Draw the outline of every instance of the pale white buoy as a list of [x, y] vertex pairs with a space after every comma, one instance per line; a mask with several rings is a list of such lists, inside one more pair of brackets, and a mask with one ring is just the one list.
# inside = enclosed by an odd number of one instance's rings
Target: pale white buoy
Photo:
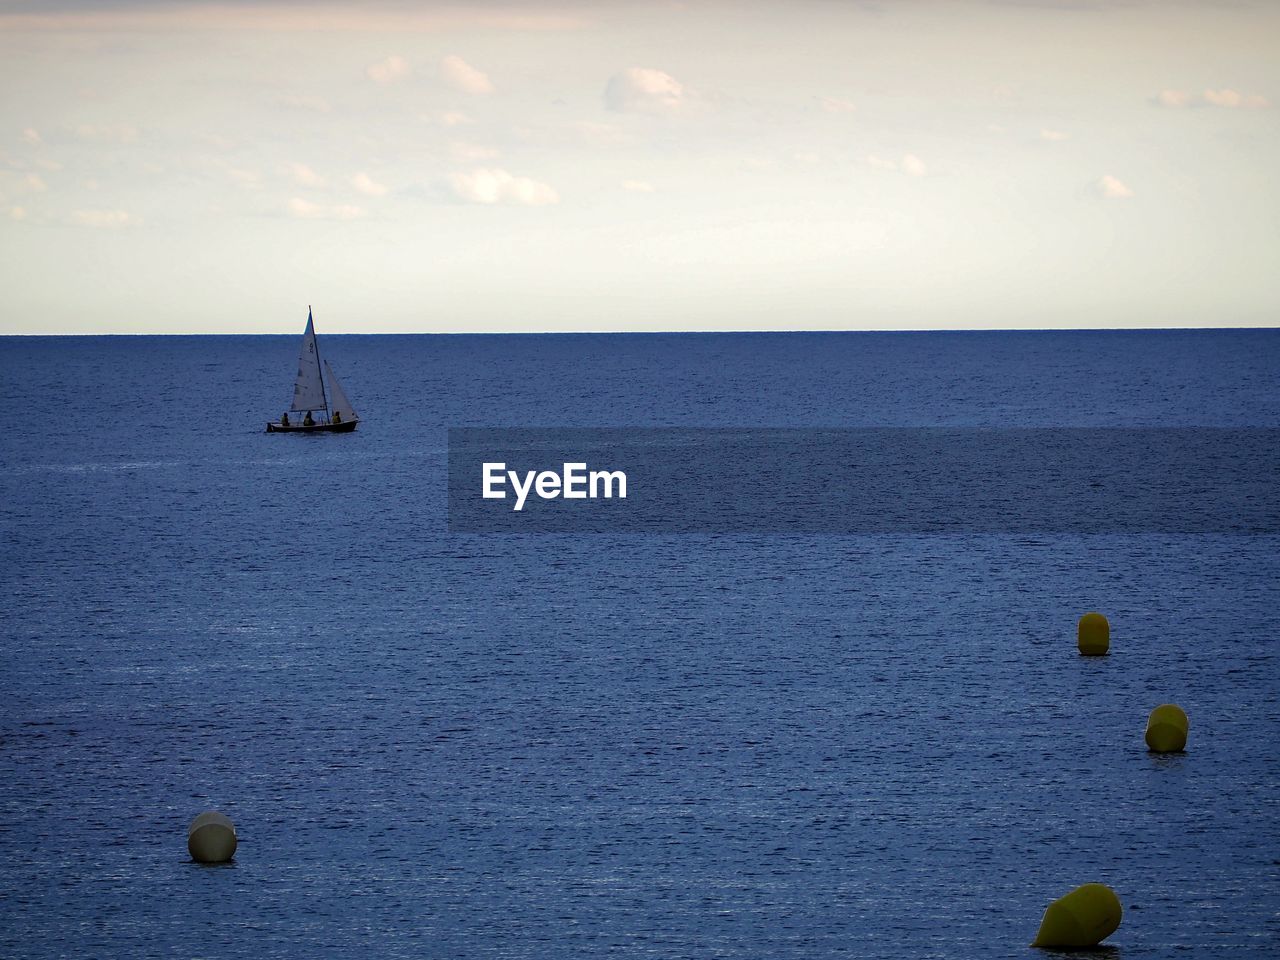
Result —
[[200, 814], [191, 823], [188, 834], [188, 850], [194, 860], [203, 863], [223, 863], [233, 859], [237, 846], [237, 838], [234, 825], [230, 819], [220, 812], [209, 811]]

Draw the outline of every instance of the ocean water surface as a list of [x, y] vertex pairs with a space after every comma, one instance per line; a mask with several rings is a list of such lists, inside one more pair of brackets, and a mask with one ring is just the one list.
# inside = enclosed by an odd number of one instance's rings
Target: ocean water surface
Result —
[[[447, 427], [1280, 427], [1280, 331], [562, 336], [322, 336], [321, 343], [363, 419], [350, 436], [266, 435], [290, 393], [297, 337], [0, 338], [0, 397], [9, 416], [0, 441], [0, 955], [8, 957], [943, 958], [1044, 956], [1029, 946], [1046, 903], [1087, 880], [1113, 885], [1126, 909], [1109, 957], [1263, 958], [1280, 953], [1280, 537], [1273, 534], [1107, 534], [1105, 505], [1095, 534], [497, 535], [450, 533], [446, 525]], [[241, 842], [234, 864], [204, 868], [187, 858], [186, 824], [211, 807], [235, 820]], [[1142, 742], [1148, 711], [1173, 700], [1192, 721], [1187, 753], [1154, 757]], [[1075, 619], [1094, 608], [1112, 620], [1112, 655], [1084, 660], [1075, 653]]]

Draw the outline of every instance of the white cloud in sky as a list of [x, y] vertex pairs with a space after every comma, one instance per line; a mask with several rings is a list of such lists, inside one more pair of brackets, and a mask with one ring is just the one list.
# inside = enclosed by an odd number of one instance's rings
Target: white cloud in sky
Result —
[[1216, 106], [1232, 108], [1240, 106], [1244, 100], [1244, 96], [1237, 91], [1230, 89], [1215, 90], [1206, 89], [1203, 94], [1203, 98], [1206, 103]]
[[256, 171], [232, 166], [226, 166], [225, 171], [227, 177], [239, 186], [249, 189], [258, 189], [262, 183], [262, 175]]
[[857, 106], [850, 100], [838, 97], [822, 96], [819, 100], [820, 105], [825, 112], [835, 114], [840, 114], [854, 112]]
[[332, 112], [332, 108], [329, 102], [324, 98], [319, 96], [299, 94], [288, 94], [279, 98], [279, 102], [282, 106], [318, 113], [327, 114]]
[[646, 180], [630, 179], [622, 181], [621, 186], [624, 191], [635, 193], [654, 193], [655, 191], [653, 184]]
[[540, 12], [523, 9], [524, 4], [459, 3], [453, 4], [368, 1], [363, 3], [274, 2], [143, 3], [112, 3], [100, 2], [15, 4], [0, 4], [0, 30], [11, 26], [37, 31], [133, 30], [153, 32], [161, 30], [238, 31], [248, 34], [294, 34], [306, 37], [345, 36], [372, 32], [433, 34], [455, 30], [528, 33], [557, 32], [581, 29], [591, 23], [587, 18], [564, 11]]
[[1106, 174], [1098, 180], [1097, 187], [1102, 196], [1109, 199], [1125, 199], [1133, 196], [1132, 190], [1123, 182], [1111, 174]]
[[475, 119], [462, 111], [445, 111], [437, 114], [429, 113], [421, 113], [417, 115], [417, 119], [428, 125], [450, 128], [472, 125], [476, 123]]
[[38, 146], [43, 144], [43, 140], [38, 132], [33, 127], [27, 127], [22, 132], [22, 138], [23, 142], [29, 145]]
[[907, 153], [898, 161], [881, 157], [876, 155], [871, 155], [866, 158], [869, 165], [878, 169], [901, 172], [914, 177], [924, 177], [927, 173], [927, 165], [915, 154]]
[[684, 86], [672, 76], [660, 70], [649, 68], [632, 67], [612, 76], [607, 84], [604, 95], [605, 104], [609, 109], [620, 112], [633, 112], [654, 114], [674, 112], [680, 109], [687, 101], [688, 94]]
[[1243, 107], [1259, 108], [1269, 106], [1266, 98], [1259, 94], [1246, 95], [1232, 89], [1223, 89], [1219, 90], [1207, 89], [1202, 94], [1203, 100], [1210, 105], [1229, 108]]
[[1060, 142], [1069, 139], [1069, 134], [1061, 131], [1046, 128], [1042, 128], [1039, 133], [1040, 139], [1051, 142]]
[[139, 133], [137, 127], [130, 124], [96, 124], [84, 123], [74, 127], [73, 132], [77, 139], [88, 142], [122, 144], [136, 143]]
[[493, 159], [499, 156], [499, 151], [493, 148], [464, 141], [455, 141], [449, 142], [449, 150], [450, 156], [455, 162], [464, 163], [475, 163]]
[[575, 121], [567, 127], [578, 140], [591, 147], [604, 148], [616, 147], [634, 143], [636, 139], [635, 135], [620, 125], [615, 123], [592, 121]]
[[390, 84], [410, 74], [410, 68], [408, 63], [403, 57], [393, 54], [382, 60], [368, 66], [365, 71], [367, 77], [374, 82], [383, 85]]
[[457, 91], [477, 96], [492, 93], [495, 87], [486, 74], [468, 63], [457, 55], [450, 55], [441, 60], [440, 73], [445, 83]]
[[1186, 106], [1190, 103], [1191, 99], [1190, 95], [1183, 91], [1171, 89], [1164, 89], [1156, 96], [1155, 101], [1158, 105], [1171, 108], [1180, 108]]
[[295, 197], [288, 201], [287, 210], [290, 216], [301, 219], [317, 219], [350, 220], [359, 219], [365, 215], [364, 209], [358, 206], [341, 204], [333, 205], [318, 204], [304, 199]]
[[93, 228], [115, 228], [127, 226], [136, 222], [127, 211], [119, 209], [79, 209], [72, 212], [70, 219], [73, 224]]
[[327, 184], [327, 180], [307, 165], [302, 163], [295, 162], [288, 165], [289, 172], [293, 179], [298, 185], [311, 188], [324, 188]]
[[552, 205], [559, 202], [559, 195], [550, 185], [527, 177], [518, 177], [501, 168], [476, 168], [470, 171], [454, 173], [449, 179], [456, 197], [467, 202], [490, 205], [500, 204], [530, 206]]
[[920, 158], [913, 154], [908, 153], [904, 155], [901, 164], [902, 171], [911, 176], [920, 177], [925, 176], [927, 172], [927, 168], [924, 162]]
[[27, 215], [27, 213], [24, 207], [15, 205], [9, 208], [9, 217], [15, 221], [21, 221], [25, 219]]
[[27, 190], [31, 192], [44, 192], [48, 189], [47, 184], [37, 173], [30, 173], [24, 178], [23, 183]]
[[1172, 108], [1197, 107], [1217, 107], [1231, 109], [1244, 107], [1257, 109], [1269, 107], [1269, 102], [1266, 97], [1258, 93], [1246, 94], [1231, 88], [1214, 89], [1208, 88], [1198, 95], [1181, 90], [1171, 89], [1162, 90], [1153, 100], [1157, 105]]
[[384, 196], [389, 192], [386, 186], [375, 181], [364, 172], [360, 172], [351, 177], [351, 184], [357, 191], [365, 195], [379, 197]]
[[209, 146], [223, 152], [228, 152], [236, 148], [236, 142], [225, 136], [210, 132], [203, 132], [197, 135], [196, 139], [200, 144]]

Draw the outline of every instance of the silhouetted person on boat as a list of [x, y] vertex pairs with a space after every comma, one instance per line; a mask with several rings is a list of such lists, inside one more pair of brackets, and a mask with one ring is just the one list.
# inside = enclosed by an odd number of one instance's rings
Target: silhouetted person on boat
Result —
[[342, 420], [340, 412], [334, 410], [332, 421], [335, 424], [341, 424]]
[[314, 421], [312, 417], [311, 411], [307, 411], [303, 422], [303, 426], [309, 427], [314, 425]]
[[290, 422], [289, 417], [286, 411], [282, 416], [280, 421], [282, 426], [286, 427], [290, 426]]

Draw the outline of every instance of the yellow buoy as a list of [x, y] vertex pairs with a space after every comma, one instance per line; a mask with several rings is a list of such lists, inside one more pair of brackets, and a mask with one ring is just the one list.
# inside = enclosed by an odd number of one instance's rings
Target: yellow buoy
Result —
[[237, 839], [234, 825], [230, 819], [221, 813], [214, 811], [199, 814], [190, 824], [188, 836], [188, 849], [193, 859], [202, 863], [222, 863], [231, 860], [237, 848]]
[[1087, 883], [1051, 903], [1046, 910], [1032, 947], [1052, 947], [1075, 948], [1096, 946], [1119, 927], [1122, 916], [1122, 906], [1115, 892], [1108, 886], [1097, 883]]
[[1088, 656], [1098, 656], [1107, 654], [1109, 647], [1109, 623], [1106, 617], [1096, 612], [1089, 612], [1081, 617], [1078, 624], [1078, 647], [1081, 654]]
[[1145, 739], [1150, 751], [1161, 753], [1181, 751], [1185, 749], [1188, 734], [1189, 722], [1186, 713], [1175, 704], [1164, 704], [1153, 709], [1149, 717], [1145, 733]]

